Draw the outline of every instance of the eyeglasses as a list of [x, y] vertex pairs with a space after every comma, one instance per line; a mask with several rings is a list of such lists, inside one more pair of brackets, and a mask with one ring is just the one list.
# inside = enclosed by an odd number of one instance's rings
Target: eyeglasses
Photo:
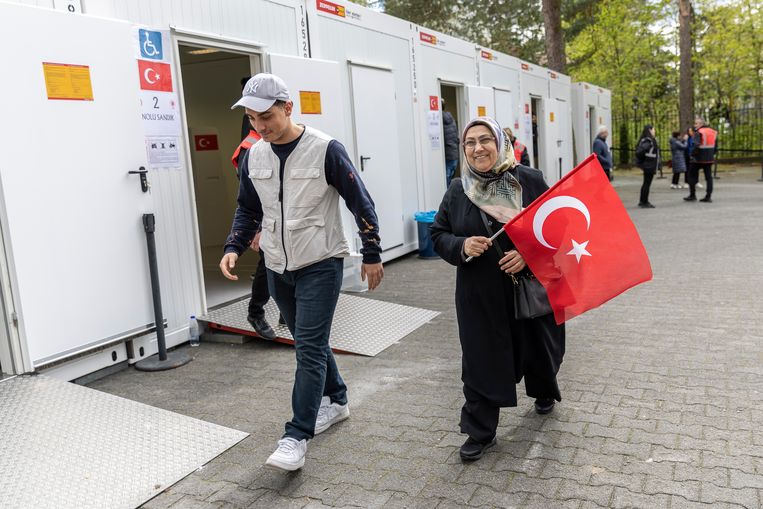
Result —
[[484, 147], [491, 143], [495, 141], [496, 138], [492, 136], [483, 136], [477, 139], [468, 139], [462, 143], [465, 149], [472, 150], [476, 149], [477, 143], [483, 147]]

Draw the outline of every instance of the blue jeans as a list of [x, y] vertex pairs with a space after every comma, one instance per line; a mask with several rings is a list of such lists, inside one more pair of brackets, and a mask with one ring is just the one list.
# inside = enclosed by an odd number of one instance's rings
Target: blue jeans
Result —
[[458, 164], [458, 160], [446, 160], [446, 182], [448, 188], [453, 178]]
[[292, 395], [293, 418], [285, 426], [284, 437], [291, 437], [300, 440], [313, 438], [316, 419], [322, 396], [329, 396], [333, 403], [347, 404], [347, 389], [341, 377], [329, 345], [330, 329], [342, 282], [343, 258], [330, 258], [295, 271], [285, 271], [282, 275], [267, 269], [269, 289], [295, 341], [297, 367]]

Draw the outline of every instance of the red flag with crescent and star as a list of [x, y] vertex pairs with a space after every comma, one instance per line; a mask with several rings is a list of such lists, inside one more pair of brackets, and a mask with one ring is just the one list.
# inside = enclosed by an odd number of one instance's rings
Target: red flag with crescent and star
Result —
[[503, 227], [533, 273], [546, 290], [558, 325], [604, 303], [632, 287], [652, 279], [651, 265], [646, 251], [634, 224], [595, 156], [591, 155]]

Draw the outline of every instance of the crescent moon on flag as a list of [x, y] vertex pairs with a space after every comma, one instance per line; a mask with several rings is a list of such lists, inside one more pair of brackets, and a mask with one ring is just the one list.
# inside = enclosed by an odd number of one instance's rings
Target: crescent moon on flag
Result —
[[558, 196], [547, 201], [540, 206], [535, 215], [533, 221], [533, 231], [536, 238], [540, 244], [550, 249], [558, 249], [547, 242], [543, 236], [543, 227], [546, 220], [554, 211], [564, 208], [571, 208], [580, 211], [586, 219], [587, 223], [587, 228], [590, 228], [590, 212], [584, 203], [578, 199], [571, 196]]
[[[145, 81], [152, 85], [156, 83], [160, 77], [156, 71], [152, 68], [146, 68], [144, 72], [144, 77]], [[149, 72], [153, 72], [153, 77], [157, 78], [152, 80], [149, 76], [150, 76]]]

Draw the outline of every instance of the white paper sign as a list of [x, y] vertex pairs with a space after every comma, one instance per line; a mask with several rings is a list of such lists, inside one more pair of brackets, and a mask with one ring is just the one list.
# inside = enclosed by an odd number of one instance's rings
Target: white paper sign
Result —
[[177, 137], [180, 135], [182, 126], [180, 120], [179, 107], [176, 94], [172, 93], [148, 91], [143, 90], [140, 92], [141, 102], [141, 113], [146, 137], [153, 136], [168, 136]]
[[151, 167], [175, 167], [179, 165], [179, 146], [178, 138], [174, 137], [146, 137], [146, 147], [149, 158], [149, 163]]
[[428, 111], [428, 134], [430, 142], [430, 147], [433, 149], [439, 149], [441, 146], [441, 142], [442, 128], [441, 123], [442, 117], [440, 111]]

